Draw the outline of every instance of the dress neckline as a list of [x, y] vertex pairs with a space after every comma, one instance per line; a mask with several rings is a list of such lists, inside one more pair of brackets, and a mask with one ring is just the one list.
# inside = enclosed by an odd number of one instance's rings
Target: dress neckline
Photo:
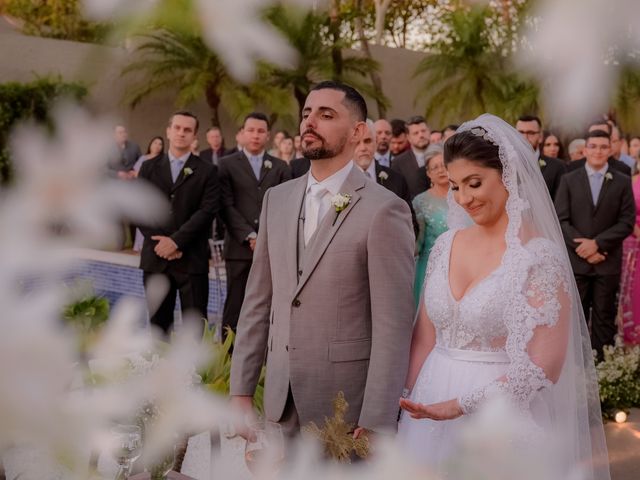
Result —
[[447, 262], [446, 273], [447, 288], [451, 300], [457, 304], [461, 304], [472, 292], [503, 268], [506, 249], [502, 256], [498, 266], [470, 287], [468, 287], [461, 297], [458, 300], [453, 293], [450, 280], [450, 268], [452, 253], [452, 248], [454, 240], [460, 229], [451, 230], [448, 253], [446, 257]]

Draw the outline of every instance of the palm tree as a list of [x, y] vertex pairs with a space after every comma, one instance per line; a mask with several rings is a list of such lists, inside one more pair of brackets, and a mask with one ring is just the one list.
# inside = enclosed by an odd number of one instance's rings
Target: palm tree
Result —
[[180, 106], [199, 100], [204, 96], [210, 109], [212, 125], [220, 125], [220, 107], [223, 106], [234, 118], [243, 115], [254, 109], [257, 103], [264, 105], [277, 114], [288, 110], [290, 107], [285, 90], [274, 88], [265, 89], [261, 82], [250, 85], [239, 84], [228, 72], [219, 58], [206, 46], [200, 35], [177, 29], [162, 28], [153, 32], [140, 35], [142, 41], [135, 49], [136, 59], [124, 69], [124, 74], [137, 73], [142, 74], [139, 80], [126, 94], [126, 99], [133, 108], [153, 92], [169, 88], [178, 88], [176, 104]]
[[326, 36], [329, 18], [315, 12], [302, 13], [278, 5], [268, 9], [267, 18], [284, 36], [298, 53], [299, 61], [295, 67], [287, 69], [271, 67], [270, 83], [275, 86], [292, 90], [300, 111], [302, 110], [306, 97], [314, 83], [329, 78], [351, 84], [369, 97], [386, 105], [389, 101], [366, 80], [370, 73], [379, 70], [379, 65], [375, 60], [360, 56], [341, 56], [344, 46], [340, 42]]
[[523, 111], [536, 111], [538, 104], [538, 90], [535, 85], [521, 78], [510, 69], [506, 58], [490, 44], [488, 28], [485, 21], [487, 13], [485, 8], [457, 8], [450, 12], [449, 21], [451, 32], [451, 42], [441, 44], [440, 51], [427, 56], [418, 66], [414, 76], [423, 76], [424, 83], [418, 97], [427, 99], [426, 113], [428, 117], [436, 116], [441, 123], [457, 122], [466, 117], [474, 117], [482, 113], [489, 112], [506, 117], [511, 121]]
[[640, 71], [636, 65], [625, 65], [620, 73], [618, 84], [613, 103], [614, 107], [614, 115], [627, 131], [636, 133], [640, 132], [640, 120], [637, 114], [640, 103]]

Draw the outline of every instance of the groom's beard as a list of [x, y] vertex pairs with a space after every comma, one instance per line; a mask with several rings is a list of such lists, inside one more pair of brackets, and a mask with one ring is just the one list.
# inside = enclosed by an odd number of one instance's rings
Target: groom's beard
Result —
[[320, 140], [321, 144], [320, 146], [311, 148], [306, 148], [302, 145], [302, 153], [304, 157], [310, 160], [318, 160], [334, 158], [335, 157], [342, 153], [347, 142], [347, 136], [342, 137], [337, 145], [332, 146], [327, 144], [327, 141], [321, 136], [314, 131], [308, 130], [302, 133], [303, 136], [308, 133], [313, 135]]

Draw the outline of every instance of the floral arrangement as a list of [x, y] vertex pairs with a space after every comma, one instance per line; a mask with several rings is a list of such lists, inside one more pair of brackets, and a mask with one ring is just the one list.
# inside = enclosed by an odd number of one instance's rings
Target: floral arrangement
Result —
[[596, 370], [599, 386], [602, 411], [605, 418], [612, 419], [617, 410], [624, 410], [634, 407], [640, 407], [640, 346], [626, 347], [618, 343], [614, 346], [605, 346], [603, 350], [604, 356], [603, 360], [596, 364]]

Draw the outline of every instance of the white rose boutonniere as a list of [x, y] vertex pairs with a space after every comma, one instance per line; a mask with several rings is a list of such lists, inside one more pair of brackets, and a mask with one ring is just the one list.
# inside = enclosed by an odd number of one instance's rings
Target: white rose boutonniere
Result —
[[547, 164], [545, 160], [541, 159], [539, 159], [539, 166], [542, 168], [544, 168]]
[[273, 163], [269, 160], [265, 160], [263, 163], [264, 168], [267, 169], [271, 169], [273, 165], [271, 164]]
[[334, 210], [338, 213], [345, 209], [349, 204], [351, 200], [351, 195], [339, 193], [331, 198], [331, 205], [336, 209]]
[[383, 181], [387, 180], [389, 176], [385, 171], [380, 171], [382, 172], [379, 172], [378, 176], [381, 181]]
[[185, 178], [193, 174], [193, 170], [191, 168], [187, 167], [183, 169], [183, 173]]
[[613, 175], [609, 172], [608, 171], [605, 175], [605, 180], [611, 180], [613, 179]]

